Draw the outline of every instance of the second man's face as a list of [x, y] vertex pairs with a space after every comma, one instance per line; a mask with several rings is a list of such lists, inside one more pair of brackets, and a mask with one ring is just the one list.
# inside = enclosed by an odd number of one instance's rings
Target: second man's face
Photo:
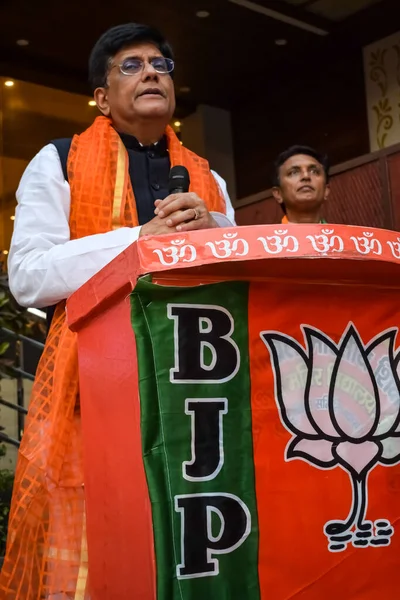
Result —
[[311, 157], [306, 155], [294, 155], [287, 160], [280, 168], [280, 181], [278, 202], [283, 202], [287, 208], [292, 208], [300, 210], [303, 208], [304, 210], [317, 208], [322, 204], [329, 194], [329, 187], [326, 183], [326, 178], [323, 166], [317, 161]]

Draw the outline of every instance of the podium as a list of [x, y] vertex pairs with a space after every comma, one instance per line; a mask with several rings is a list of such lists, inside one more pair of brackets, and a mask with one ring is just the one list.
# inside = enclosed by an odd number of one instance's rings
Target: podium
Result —
[[77, 291], [67, 303], [68, 323], [77, 334], [78, 346], [91, 600], [203, 600], [286, 599], [318, 600], [340, 596], [341, 600], [395, 598], [400, 588], [400, 335], [400, 238], [396, 232], [326, 224], [322, 225], [272, 225], [210, 230], [140, 239]]

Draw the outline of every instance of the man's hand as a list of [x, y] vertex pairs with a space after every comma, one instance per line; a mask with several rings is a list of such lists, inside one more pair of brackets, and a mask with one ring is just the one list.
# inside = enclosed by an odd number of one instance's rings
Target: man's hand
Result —
[[166, 224], [166, 219], [163, 219], [156, 215], [152, 220], [145, 224], [141, 227], [139, 237], [146, 235], [160, 235], [173, 233], [174, 229]]
[[194, 193], [181, 193], [177, 194], [173, 194], [160, 201], [156, 201], [156, 205], [155, 214], [166, 223], [167, 226], [171, 228], [171, 231], [188, 231], [218, 227], [218, 225], [208, 210], [203, 200]]

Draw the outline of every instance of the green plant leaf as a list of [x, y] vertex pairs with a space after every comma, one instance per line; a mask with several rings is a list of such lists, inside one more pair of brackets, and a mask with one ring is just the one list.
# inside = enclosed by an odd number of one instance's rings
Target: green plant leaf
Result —
[[10, 343], [8, 342], [1, 342], [0, 345], [0, 356], [4, 354], [10, 346]]

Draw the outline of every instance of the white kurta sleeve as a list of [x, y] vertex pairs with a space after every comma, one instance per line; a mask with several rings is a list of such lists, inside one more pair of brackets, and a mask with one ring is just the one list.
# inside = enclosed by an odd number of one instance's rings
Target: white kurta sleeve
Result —
[[106, 233], [94, 235], [75, 240], [70, 240], [69, 218], [70, 208], [70, 188], [64, 177], [57, 150], [54, 145], [49, 144], [38, 153], [28, 166], [21, 180], [17, 193], [17, 206], [8, 263], [10, 287], [12, 293], [20, 305], [40, 308], [54, 304], [68, 297], [139, 237], [140, 227], [130, 228], [126, 227]]
[[235, 220], [235, 213], [227, 190], [227, 186], [225, 180], [221, 177], [214, 171], [210, 170], [216, 180], [222, 192], [225, 199], [226, 207], [226, 215], [218, 212], [211, 212], [214, 218], [220, 227], [231, 227], [236, 225]]

